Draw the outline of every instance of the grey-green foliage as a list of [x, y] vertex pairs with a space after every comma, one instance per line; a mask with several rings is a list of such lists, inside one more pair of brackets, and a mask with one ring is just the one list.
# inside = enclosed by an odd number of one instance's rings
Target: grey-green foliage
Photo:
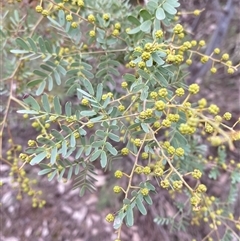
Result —
[[[149, 118], [142, 119], [138, 116], [143, 110], [154, 109], [155, 100], [149, 97], [151, 92], [166, 88], [170, 109], [179, 114], [180, 118], [179, 122], [173, 123], [169, 129], [169, 142], [173, 148], [183, 147], [185, 156], [172, 158], [170, 163], [164, 157], [161, 164], [166, 168], [171, 163], [181, 175], [192, 172], [196, 168], [204, 172], [205, 163], [198, 157], [205, 154], [206, 148], [197, 138], [182, 134], [179, 130], [180, 125], [186, 122], [189, 117], [176, 100], [175, 89], [180, 87], [187, 89], [184, 79], [187, 75], [184, 71], [184, 63], [175, 64], [167, 60], [167, 56], [173, 47], [172, 41], [174, 17], [180, 4], [177, 0], [149, 0], [145, 7], [139, 6], [134, 8], [127, 2], [103, 0], [105, 1], [86, 1], [87, 7], [78, 12], [77, 7], [71, 6], [75, 20], [80, 24], [74, 29], [66, 19], [66, 14], [63, 10], [55, 11], [52, 16], [47, 17], [48, 22], [47, 27], [55, 32], [45, 36], [37, 35], [22, 36], [15, 39], [16, 46], [11, 51], [12, 55], [18, 54], [20, 61], [30, 60], [28, 67], [35, 76], [23, 80], [25, 89], [31, 94], [23, 100], [27, 108], [17, 112], [31, 115], [38, 124], [42, 132], [36, 139], [36, 144], [28, 147], [25, 152], [30, 156], [29, 165], [39, 164], [41, 168], [38, 175], [47, 175], [49, 180], [67, 181], [74, 180], [73, 188], [80, 188], [80, 195], [84, 194], [86, 190], [94, 191], [96, 178], [95, 164], [99, 163], [102, 170], [111, 169], [112, 160], [123, 159], [120, 151], [123, 145], [128, 148], [133, 155], [141, 160], [138, 147], [132, 143], [135, 138], [142, 140], [142, 136], [146, 137], [143, 150], [151, 155], [168, 153], [160, 146], [164, 140], [162, 129], [159, 133], [153, 131], [153, 124], [168, 115], [162, 111], [155, 110], [154, 115]], [[155, 186], [151, 183], [153, 179], [160, 183], [163, 177], [156, 177], [150, 174], [123, 200], [123, 206], [117, 211], [113, 225], [115, 229], [119, 229], [124, 222], [128, 226], [134, 226], [134, 210], [136, 209], [143, 215], [147, 214], [148, 206], [153, 204], [152, 195], [156, 193]], [[156, 217], [155, 222], [159, 225], [170, 225], [172, 231], [185, 231], [189, 222], [188, 216], [191, 210], [184, 213], [184, 204], [176, 202], [177, 217]], [[141, 52], [136, 51], [135, 47], [144, 49], [148, 43], [156, 44], [146, 63], [146, 68], [135, 68], [135, 72], [124, 67], [125, 64], [138, 66], [144, 59]], [[220, 176], [219, 166], [215, 165], [209, 172], [208, 177], [215, 180]], [[219, 164], [226, 164], [226, 153], [224, 149], [218, 148]], [[231, 205], [236, 199], [236, 186], [232, 185], [228, 200]], [[163, 173], [171, 181], [179, 180], [179, 176], [175, 174], [168, 176], [173, 170], [168, 170]], [[96, 23], [91, 23], [85, 20], [91, 12], [95, 12]], [[120, 36], [112, 35], [116, 23], [121, 23]], [[239, 183], [239, 176], [233, 171], [231, 177], [232, 184]], [[161, 38], [155, 38], [155, 32], [159, 30], [163, 30], [165, 35]], [[102, 13], [110, 13], [110, 21], [105, 21], [102, 17]], [[129, 88], [125, 90], [118, 86], [125, 80]], [[95, 38], [88, 36], [91, 29], [96, 32]], [[124, 104], [127, 109], [122, 111], [118, 108], [120, 104]], [[189, 191], [184, 193], [188, 199], [194, 194]], [[142, 189], [147, 190], [148, 194], [143, 196]], [[173, 52], [179, 50], [177, 45]], [[167, 100], [159, 96], [163, 102]], [[83, 100], [88, 103], [83, 105]], [[124, 74], [120, 71], [124, 68]], [[151, 172], [155, 169], [151, 166]]]
[[[164, 1], [150, 1], [144, 9], [132, 10], [131, 15], [126, 15], [126, 9], [130, 8], [129, 4], [125, 3], [120, 7], [120, 3], [110, 2], [90, 2], [89, 6], [111, 12], [115, 19], [121, 23], [123, 32], [122, 38], [117, 38], [110, 34], [106, 34], [111, 27], [110, 22], [104, 22], [99, 14], [95, 14], [98, 21], [96, 27], [97, 39], [87, 38], [83, 33], [87, 27], [91, 29], [93, 25], [85, 26], [80, 24], [76, 29], [72, 28], [70, 22], [66, 22], [66, 14], [61, 9], [54, 18], [49, 16], [50, 27], [56, 30], [60, 40], [54, 37], [53, 41], [41, 36], [15, 39], [17, 45], [21, 48], [10, 50], [15, 54], [20, 54], [20, 60], [40, 61], [39, 68], [32, 70], [38, 78], [27, 81], [27, 88], [36, 89], [36, 95], [41, 96], [41, 104], [33, 96], [23, 99], [30, 109], [18, 111], [24, 113], [46, 118], [46, 123], [51, 124], [52, 117], [61, 122], [58, 129], [52, 129], [47, 137], [41, 136], [37, 138], [38, 147], [28, 147], [26, 153], [35, 155], [29, 163], [33, 165], [45, 162], [45, 158], [50, 156], [49, 162], [50, 168], [42, 170], [41, 174], [49, 174], [52, 180], [55, 176], [61, 179], [65, 174], [65, 170], [68, 170], [68, 180], [71, 175], [73, 167], [68, 160], [71, 156], [77, 163], [83, 156], [85, 163], [90, 163], [99, 159], [102, 168], [107, 168], [111, 159], [120, 155], [113, 144], [120, 142], [119, 129], [123, 128], [126, 132], [124, 139], [126, 145], [133, 148], [133, 153], [137, 152], [136, 147], [131, 144], [127, 137], [128, 135], [137, 136], [149, 132], [149, 125], [156, 121], [155, 117], [142, 122], [138, 118], [134, 124], [125, 129], [122, 115], [117, 109], [117, 104], [111, 104], [111, 97], [102, 99], [103, 94], [109, 91], [109, 81], [116, 88], [116, 79], [120, 74], [118, 69], [122, 62], [127, 60], [135, 47], [145, 34], [145, 39], [139, 43], [142, 47], [149, 41], [153, 41], [153, 33], [161, 28], [159, 17], [164, 25], [168, 25], [173, 18], [179, 5], [178, 0], [168, 0]], [[166, 52], [157, 49], [152, 55], [147, 64], [149, 72], [138, 68], [138, 77], [131, 74], [126, 74], [122, 77], [129, 83], [131, 95], [136, 96], [138, 100], [145, 101], [150, 93], [157, 85], [161, 87], [178, 86], [185, 86], [183, 83], [176, 81], [174, 72], [178, 67], [169, 65], [165, 62]], [[79, 102], [83, 98], [89, 101], [91, 108], [80, 105], [75, 105], [69, 102], [62, 106], [60, 96], [56, 96], [50, 101], [45, 91], [54, 91], [57, 85], [63, 88], [68, 95], [76, 94]], [[177, 124], [172, 131], [176, 133], [172, 144], [177, 146], [181, 144], [187, 147], [187, 140], [177, 132]], [[84, 43], [93, 44], [93, 40], [97, 49], [95, 53], [82, 50]], [[93, 131], [92, 135], [87, 134], [86, 126], [90, 123], [94, 123], [100, 128]], [[133, 53], [134, 63], [138, 63], [143, 60], [137, 53]], [[137, 198], [137, 207], [145, 214], [141, 199]], [[130, 226], [132, 222], [130, 208], [127, 217]], [[153, 153], [154, 142], [148, 146], [148, 151]], [[61, 162], [62, 170], [58, 170], [55, 166], [57, 162]], [[82, 13], [81, 17], [86, 18], [89, 13], [88, 10]], [[146, 203], [151, 204], [151, 199], [144, 197]], [[173, 92], [169, 89], [169, 98], [173, 97]], [[121, 53], [126, 54], [125, 60], [121, 59]], [[68, 46], [69, 55], [62, 45]], [[125, 33], [126, 26], [133, 29]], [[134, 131], [135, 127], [141, 127], [141, 131]], [[142, 111], [141, 104], [137, 111]], [[120, 96], [117, 91], [113, 95]], [[139, 17], [135, 15], [139, 10]], [[115, 49], [121, 47], [119, 52]], [[73, 60], [69, 63], [70, 56]], [[157, 116], [161, 117], [160, 111]], [[71, 47], [74, 47], [72, 52]]]

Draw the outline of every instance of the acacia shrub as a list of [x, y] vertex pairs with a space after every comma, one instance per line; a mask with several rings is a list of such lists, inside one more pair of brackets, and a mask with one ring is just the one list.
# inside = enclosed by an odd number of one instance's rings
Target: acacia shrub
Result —
[[[218, 47], [208, 56], [202, 52], [206, 45], [205, 41], [192, 39], [178, 19], [179, 0], [151, 0], [144, 6], [133, 7], [128, 1], [61, 1], [43, 0], [35, 8], [28, 11], [26, 16], [19, 10], [13, 10], [2, 17], [6, 20], [1, 31], [4, 55], [8, 57], [2, 80], [8, 90], [6, 95], [8, 99], [2, 125], [2, 134], [16, 103], [18, 111], [39, 134], [26, 142], [29, 147], [22, 151], [22, 147], [9, 138], [10, 147], [3, 160], [11, 166], [11, 176], [19, 185], [19, 200], [25, 192], [32, 197], [32, 207], [43, 207], [46, 203], [41, 198], [41, 192], [33, 190], [31, 184], [34, 180], [28, 178], [25, 169], [26, 165], [40, 166], [39, 175], [46, 175], [49, 180], [68, 181], [73, 180], [73, 188], [78, 188], [81, 196], [87, 191], [95, 191], [96, 167], [109, 170], [116, 179], [113, 192], [123, 194], [119, 208], [106, 216], [106, 221], [112, 222], [117, 234], [116, 241], [121, 241], [121, 227], [125, 224], [130, 227], [134, 225], [134, 210], [137, 209], [143, 215], [147, 215], [148, 205], [155, 205], [151, 197], [165, 189], [176, 198], [181, 197], [175, 204], [178, 211], [171, 217], [161, 217], [156, 213], [155, 223], [159, 225], [170, 225], [173, 230], [182, 230], [187, 232], [188, 226], [205, 222], [209, 224], [210, 231], [202, 240], [210, 240], [221, 235], [221, 240], [229, 240], [239, 237], [236, 230], [240, 228], [240, 221], [233, 213], [233, 206], [236, 201], [237, 186], [240, 180], [238, 174], [240, 166], [234, 160], [228, 161], [227, 153], [235, 149], [234, 142], [239, 140], [240, 133], [237, 129], [240, 119], [231, 124], [232, 113], [220, 110], [216, 103], [210, 103], [204, 98], [197, 98], [201, 87], [196, 83], [186, 85], [185, 78], [189, 73], [187, 67], [192, 64], [192, 59], [197, 58], [203, 65], [211, 60], [212, 66], [209, 72], [216, 73], [219, 66], [224, 67], [228, 75], [238, 71], [239, 63], [232, 63], [227, 53], [222, 53]], [[224, 202], [208, 194], [205, 178], [217, 182], [222, 170], [227, 170], [229, 177], [229, 195]], [[207, 151], [210, 146], [217, 148], [217, 157], [207, 159]], [[199, 15], [204, 10], [194, 10], [188, 14]], [[219, 227], [224, 228], [224, 233], [218, 234]], [[16, 97], [12, 88], [16, 88], [16, 92], [21, 98]]]

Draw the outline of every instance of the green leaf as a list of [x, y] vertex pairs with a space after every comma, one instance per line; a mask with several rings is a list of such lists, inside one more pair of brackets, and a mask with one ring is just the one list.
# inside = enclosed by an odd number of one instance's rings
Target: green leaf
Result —
[[147, 213], [147, 211], [142, 202], [142, 199], [139, 195], [136, 199], [136, 203], [138, 210], [143, 214], [141, 215], [146, 215]]
[[225, 148], [219, 147], [217, 151], [218, 155], [219, 158], [218, 163], [222, 164], [226, 162], [226, 158], [227, 156]]
[[148, 20], [152, 18], [152, 15], [145, 9], [140, 10], [140, 13], [139, 13], [141, 17], [142, 17], [144, 21]]
[[37, 80], [33, 80], [27, 83], [28, 88], [29, 87], [33, 87], [39, 84], [44, 80], [42, 79], [35, 79]]
[[67, 152], [65, 156], [63, 157], [67, 158], [70, 157], [71, 154], [75, 151], [76, 147], [71, 147]]
[[83, 82], [83, 84], [87, 91], [93, 96], [94, 95], [94, 91], [93, 87], [91, 83], [88, 79], [84, 79]]
[[47, 169], [44, 169], [38, 172], [38, 175], [43, 175], [47, 174], [53, 170], [50, 168]]
[[92, 150], [92, 146], [90, 146], [86, 148], [85, 151], [85, 155], [88, 156], [89, 156]]
[[119, 126], [117, 125], [113, 122], [111, 126], [110, 127], [111, 130], [119, 130]]
[[97, 136], [103, 139], [108, 135], [108, 133], [102, 130], [98, 130], [95, 132], [96, 136]]
[[108, 114], [111, 115], [112, 118], [116, 117], [118, 112], [118, 111], [117, 107], [112, 107], [114, 108], [109, 109]]
[[75, 147], [76, 145], [76, 139], [73, 133], [72, 133], [70, 137], [70, 147]]
[[147, 80], [150, 78], [149, 74], [144, 71], [145, 70], [140, 69], [137, 71], [139, 75], [143, 78]]
[[156, 14], [156, 18], [161, 21], [162, 20], [166, 18], [166, 16], [164, 11], [160, 6], [158, 9], [157, 7]]
[[46, 61], [45, 63], [50, 66], [54, 68], [56, 68], [57, 65], [54, 63], [50, 61]]
[[125, 81], [134, 82], [137, 80], [135, 76], [136, 75], [129, 74], [125, 74], [124, 73], [123, 78]]
[[17, 113], [24, 114], [39, 114], [39, 112], [38, 111], [30, 110], [18, 110]]
[[87, 111], [82, 111], [79, 113], [83, 116], [84, 116], [88, 117], [93, 116], [97, 114], [94, 110], [85, 110]]
[[52, 76], [49, 75], [47, 78], [48, 84], [48, 91], [52, 91], [53, 87], [53, 81]]
[[65, 29], [66, 32], [69, 32], [71, 25], [71, 23], [70, 22], [66, 22]]
[[64, 158], [67, 154], [67, 147], [68, 149], [67, 145], [67, 141], [65, 140], [63, 140], [61, 144], [62, 144], [62, 148], [61, 148], [60, 152]]
[[139, 26], [135, 28], [134, 28], [127, 32], [127, 34], [132, 35], [132, 34], [136, 34], [136, 33], [140, 32], [141, 28], [140, 30], [140, 26]]
[[68, 135], [72, 133], [72, 129], [67, 126], [63, 124], [61, 125], [61, 129], [67, 133]]
[[80, 189], [79, 196], [82, 197], [83, 197], [86, 191], [87, 187], [88, 186], [82, 186]]
[[162, 65], [166, 62], [158, 55], [161, 55], [157, 53], [159, 52], [153, 52], [151, 56], [152, 56], [153, 60], [159, 65]]
[[57, 169], [53, 171], [48, 178], [48, 181], [52, 181], [53, 179], [56, 175], [58, 171]]
[[134, 85], [131, 86], [130, 91], [133, 91], [131, 92], [136, 93], [144, 88], [146, 84], [140, 84], [133, 86]]
[[108, 132], [108, 137], [112, 140], [116, 142], [119, 142], [120, 141], [120, 137], [117, 135], [110, 132], [109, 134]]
[[44, 110], [48, 113], [52, 112], [51, 111], [51, 108], [48, 100], [48, 96], [45, 94], [43, 94], [41, 98], [42, 103]]
[[154, 20], [153, 26], [154, 24], [154, 29], [153, 30], [154, 32], [161, 29], [161, 23], [156, 17]]
[[93, 79], [94, 77], [94, 75], [90, 72], [88, 70], [82, 69], [81, 71], [84, 76], [89, 79]]
[[47, 17], [50, 21], [52, 23], [58, 27], [61, 28], [62, 27], [58, 22], [51, 18], [52, 17], [47, 16]]
[[238, 197], [238, 185], [234, 184], [230, 186], [230, 188], [227, 200], [229, 204], [230, 203], [232, 204], [235, 203]]
[[154, 204], [153, 203], [153, 202], [150, 196], [148, 195], [143, 197], [146, 202], [150, 205]]
[[61, 181], [66, 169], [64, 169], [66, 168], [62, 169], [58, 177], [58, 181]]
[[93, 147], [102, 147], [104, 144], [105, 143], [104, 140], [100, 140], [98, 141], [94, 141], [92, 144]]
[[214, 180], [216, 180], [220, 174], [218, 169], [216, 168], [215, 168], [211, 169], [211, 170], [208, 176], [210, 176], [208, 177]]
[[107, 121], [103, 121], [101, 125], [102, 126], [107, 129], [109, 128], [109, 123]]
[[46, 137], [38, 137], [37, 140], [37, 142], [48, 146], [54, 146], [55, 144], [53, 141]]
[[171, 217], [159, 217], [158, 215], [158, 217], [154, 219], [154, 223], [155, 222], [159, 225], [167, 225], [171, 223], [172, 225], [174, 221]]
[[152, 21], [151, 20], [147, 20], [143, 22], [140, 26], [140, 30], [146, 33], [149, 33], [151, 29]]
[[120, 211], [117, 216], [116, 216], [114, 220], [113, 227], [115, 229], [119, 229], [121, 226], [123, 222], [124, 217], [125, 219], [126, 213], [127, 212]]
[[40, 153], [33, 158], [30, 162], [30, 165], [40, 164], [39, 163], [46, 158], [47, 154], [46, 152], [41, 152], [43, 153]]
[[51, 45], [49, 41], [47, 40], [45, 40], [45, 46], [47, 51], [51, 54], [53, 53], [53, 50]]
[[131, 202], [128, 198], [124, 198], [123, 200], [123, 204], [128, 205], [132, 204], [131, 203]]
[[239, 171], [234, 170], [231, 174], [231, 183], [233, 184], [240, 183], [240, 176]]
[[104, 102], [102, 105], [103, 110], [104, 109], [108, 106], [111, 101], [110, 97], [108, 97]]
[[17, 10], [14, 10], [14, 17], [17, 23], [21, 22], [20, 21], [19, 16], [19, 14]]
[[[233, 236], [234, 236], [233, 232], [231, 230], [227, 229], [226, 228], [224, 235], [221, 239], [221, 241], [233, 241], [236, 237], [234, 238]], [[237, 237], [238, 239], [240, 236]]]
[[36, 89], [36, 94], [37, 96], [41, 95], [44, 91], [46, 85], [46, 81], [45, 80], [41, 82], [37, 90]]
[[141, 123], [141, 126], [143, 130], [145, 133], [149, 133], [148, 125], [145, 123]]
[[148, 86], [145, 86], [142, 91], [140, 97], [141, 100], [143, 101], [147, 99], [148, 95]]
[[43, 77], [47, 77], [48, 75], [48, 74], [43, 72], [39, 70], [35, 70], [32, 72], [36, 75]]
[[141, 123], [135, 123], [131, 125], [127, 128], [130, 130], [135, 128], [141, 125], [139, 124]]
[[[66, 94], [69, 96], [72, 96], [76, 94], [76, 91], [79, 86], [80, 88], [80, 84], [79, 83], [75, 83], [71, 85], [68, 89]], [[79, 99], [83, 97], [82, 96], [80, 92], [77, 92], [77, 95]]]
[[77, 88], [77, 92], [78, 91], [84, 95], [89, 97], [92, 98], [92, 96], [90, 94], [83, 90], [79, 88]]
[[78, 164], [80, 163], [76, 164], [74, 172], [75, 175], [78, 175], [80, 170], [80, 165]]
[[42, 38], [43, 37], [39, 37], [38, 39], [38, 43], [41, 50], [41, 52], [45, 54], [46, 53], [46, 49], [44, 41]]
[[116, 156], [118, 152], [116, 149], [116, 148], [113, 147], [111, 143], [107, 142], [106, 141], [106, 145], [105, 145], [108, 151], [114, 156]]
[[106, 75], [108, 71], [106, 67], [104, 67], [104, 68], [99, 70], [96, 74], [97, 79], [98, 78], [101, 78]]
[[32, 50], [33, 50], [33, 52], [37, 53], [38, 49], [37, 50], [37, 46], [33, 39], [32, 40], [29, 36], [27, 39], [27, 40], [30, 45]]
[[40, 67], [45, 70], [51, 72], [53, 71], [53, 69], [47, 65], [43, 64], [41, 64]]
[[84, 148], [82, 145], [78, 150], [75, 156], [75, 159], [81, 158], [79, 157], [82, 155]]
[[180, 2], [179, 4], [178, 0], [167, 0], [168, 3], [174, 7], [175, 7], [175, 8], [180, 6]]
[[87, 133], [84, 129], [80, 128], [78, 130], [80, 135], [83, 136], [85, 136]]
[[130, 227], [133, 226], [134, 222], [133, 209], [131, 206], [128, 206], [126, 213], [126, 225]]
[[148, 1], [147, 4], [147, 8], [149, 11], [154, 13], [158, 6], [158, 4], [154, 1]]
[[97, 89], [96, 96], [97, 101], [100, 102], [102, 97], [103, 88], [103, 84], [101, 83], [97, 85]]
[[131, 193], [132, 198], [133, 197], [136, 197], [138, 194], [139, 193], [135, 190], [134, 189]]
[[26, 148], [25, 152], [28, 154], [38, 154], [45, 151], [45, 148], [41, 147], [36, 147], [38, 148]]
[[170, 14], [174, 15], [175, 14], [177, 13], [177, 10], [171, 5], [167, 2], [166, 1], [163, 5], [163, 9]]
[[72, 107], [71, 109], [72, 102], [68, 101], [67, 103], [66, 101], [65, 108], [65, 113], [67, 117], [70, 117], [72, 114]]
[[96, 150], [96, 151], [92, 153], [92, 155], [90, 159], [90, 161], [94, 161], [101, 155], [102, 151], [103, 150]]
[[107, 164], [107, 156], [105, 151], [103, 151], [101, 152], [100, 163], [102, 168], [105, 168]]
[[62, 114], [62, 110], [59, 99], [57, 96], [55, 96], [53, 101], [54, 105], [54, 109], [57, 114], [60, 115]]
[[54, 71], [54, 77], [57, 84], [57, 85], [61, 85], [61, 78], [59, 74], [55, 69]]
[[114, 67], [108, 67], [108, 73], [116, 76], [120, 76], [120, 74], [118, 70], [117, 71], [116, 67], [112, 68]]
[[139, 20], [135, 17], [131, 15], [127, 17], [128, 21], [136, 25], [137, 26], [139, 26], [141, 24]]
[[85, 62], [81, 62], [80, 66], [81, 66], [85, 67], [83, 68], [87, 70], [92, 70], [93, 68], [91, 65]]
[[73, 166], [70, 166], [69, 170], [68, 171], [67, 180], [70, 180], [72, 177], [73, 170]]
[[149, 190], [154, 191], [155, 191], [155, 189], [154, 185], [153, 185], [148, 181], [147, 183], [146, 181], [146, 186]]
[[[91, 103], [92, 106], [99, 109], [99, 106], [95, 104], [98, 104], [98, 102], [94, 100], [94, 99], [90, 97], [84, 96], [84, 98], [88, 99]], [[79, 98], [77, 99], [79, 99], [83, 98], [81, 97]]]
[[159, 72], [155, 72], [155, 77], [156, 75], [157, 80], [162, 86], [167, 87], [168, 85], [168, 83], [165, 77], [158, 71]]
[[57, 130], [53, 129], [51, 131], [51, 135], [53, 135], [56, 139], [56, 141], [60, 141], [64, 140], [64, 138], [61, 133], [60, 134]]
[[92, 118], [88, 119], [91, 121], [89, 122], [95, 123], [93, 122], [97, 122], [103, 119], [105, 117], [102, 115], [100, 116], [99, 116]]
[[149, 60], [146, 61], [146, 66], [148, 67], [152, 67], [153, 66], [153, 62], [152, 55]]
[[29, 47], [25, 41], [21, 38], [18, 37], [16, 40], [16, 43], [25, 50], [29, 51]]
[[57, 70], [64, 76], [65, 76], [67, 72], [64, 67], [60, 66], [62, 65], [57, 65]]
[[27, 104], [28, 104], [29, 107], [34, 110], [39, 111], [40, 111], [40, 107], [37, 101], [30, 95], [26, 98], [22, 100]]
[[15, 50], [10, 50], [11, 53], [16, 54], [23, 54], [28, 53], [30, 52], [26, 50], [22, 50], [14, 49]]
[[184, 138], [184, 134], [183, 136], [179, 131], [175, 131], [174, 136], [174, 140], [175, 138], [178, 142], [178, 146], [186, 146], [188, 142], [187, 141], [185, 137]]
[[58, 151], [56, 146], [54, 146], [51, 151], [51, 153], [50, 164], [53, 165], [55, 164], [57, 155], [57, 151]]

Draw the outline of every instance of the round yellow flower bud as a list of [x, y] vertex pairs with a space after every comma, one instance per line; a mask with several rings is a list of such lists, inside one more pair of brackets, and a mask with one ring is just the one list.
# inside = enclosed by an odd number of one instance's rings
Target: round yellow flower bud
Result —
[[69, 23], [70, 22], [74, 19], [73, 18], [71, 14], [67, 14], [69, 15], [66, 15], [66, 19]]
[[41, 13], [43, 10], [42, 6], [38, 5], [37, 5], [35, 9], [37, 13]]

